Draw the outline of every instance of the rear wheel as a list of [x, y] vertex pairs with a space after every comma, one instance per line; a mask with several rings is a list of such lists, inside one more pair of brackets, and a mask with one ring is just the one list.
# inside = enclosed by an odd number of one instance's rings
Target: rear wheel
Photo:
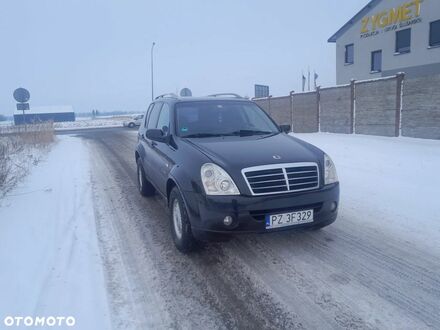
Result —
[[173, 239], [175, 245], [178, 250], [184, 253], [187, 253], [195, 249], [196, 243], [191, 230], [191, 226], [185, 205], [182, 196], [177, 188], [173, 188], [170, 194], [169, 204], [170, 212], [170, 222], [171, 232]]
[[138, 158], [137, 161], [137, 175], [138, 189], [141, 195], [146, 196], [150, 196], [154, 195], [155, 191], [155, 189], [151, 184], [146, 178], [141, 162], [140, 158]]
[[131, 121], [128, 125], [129, 128], [134, 128], [135, 126], [136, 125], [132, 122]]

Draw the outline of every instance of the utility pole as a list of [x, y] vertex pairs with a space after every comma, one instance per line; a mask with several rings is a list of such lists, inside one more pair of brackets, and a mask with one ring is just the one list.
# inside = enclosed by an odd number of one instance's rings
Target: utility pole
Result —
[[151, 99], [153, 102], [154, 98], [154, 65], [153, 52], [155, 44], [155, 42], [153, 42], [151, 48]]

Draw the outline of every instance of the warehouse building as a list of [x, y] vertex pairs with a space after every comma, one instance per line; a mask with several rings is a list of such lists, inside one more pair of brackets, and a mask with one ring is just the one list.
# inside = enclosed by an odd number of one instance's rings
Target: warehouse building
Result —
[[31, 123], [46, 122], [48, 121], [59, 122], [75, 121], [75, 114], [73, 110], [72, 106], [46, 106], [42, 107], [30, 107], [30, 110], [25, 111], [25, 117], [23, 117], [23, 111], [16, 110], [14, 113], [14, 121], [15, 125], [19, 125], [25, 122], [29, 124]]
[[358, 13], [331, 37], [328, 41], [336, 44], [336, 76], [337, 84], [347, 84], [351, 79], [362, 80], [390, 76], [403, 71], [410, 77], [414, 77], [432, 74], [440, 73], [440, 0], [372, 0]]

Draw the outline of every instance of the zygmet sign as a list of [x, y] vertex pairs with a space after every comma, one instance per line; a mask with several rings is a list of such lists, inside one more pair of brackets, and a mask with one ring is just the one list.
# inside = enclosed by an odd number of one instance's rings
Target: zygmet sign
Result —
[[412, 0], [414, 1], [407, 2], [397, 7], [377, 13], [372, 16], [367, 16], [362, 19], [361, 34], [361, 38], [365, 38], [377, 35], [382, 32], [386, 32], [421, 22], [420, 13], [421, 15], [421, 5], [424, 0]]

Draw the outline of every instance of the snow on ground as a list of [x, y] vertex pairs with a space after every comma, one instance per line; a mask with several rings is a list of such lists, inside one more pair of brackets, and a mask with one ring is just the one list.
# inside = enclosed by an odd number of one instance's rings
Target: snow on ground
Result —
[[60, 122], [54, 123], [54, 129], [58, 131], [62, 130], [79, 129], [83, 128], [85, 129], [107, 127], [123, 127], [123, 122], [129, 120], [132, 116], [116, 116], [114, 117], [108, 117], [92, 119], [90, 118], [77, 118], [77, 120], [73, 122]]
[[55, 316], [75, 316], [77, 329], [105, 329], [110, 327], [109, 316], [102, 266], [97, 240], [90, 182], [89, 155], [87, 150], [80, 139], [62, 136], [52, 151], [17, 188], [11, 191], [0, 203], [0, 321], [2, 325], [6, 316], [38, 316], [42, 317]]
[[432, 248], [434, 252], [440, 252], [440, 177], [439, 173], [440, 165], [440, 141], [405, 138], [395, 138], [359, 135], [328, 134], [321, 133], [317, 134], [294, 134], [292, 135], [313, 144], [319, 147], [331, 156], [337, 168], [341, 186], [341, 207], [346, 215], [361, 215], [367, 226], [374, 229], [388, 232], [409, 242], [416, 241], [427, 248]]
[[[0, 201], [0, 323], [7, 316], [75, 316], [77, 329], [110, 329], [110, 319], [104, 272], [97, 240], [90, 167], [89, 163], [91, 155], [81, 139], [63, 136], [53, 149], [22, 183]], [[341, 184], [341, 216], [335, 226], [341, 226], [345, 218], [364, 222], [359, 227], [371, 232], [387, 233], [379, 237], [392, 237], [399, 241], [413, 242], [402, 246], [412, 246], [436, 254], [440, 253], [440, 204], [438, 200], [440, 193], [440, 141], [355, 135], [321, 134], [293, 134], [321, 148], [329, 154], [336, 163]], [[103, 219], [111, 219], [115, 199], [108, 198], [103, 202], [110, 209]], [[115, 185], [118, 179], [114, 176], [108, 180]], [[140, 276], [145, 280], [144, 271], [130, 276]], [[107, 168], [96, 177], [110, 173]], [[110, 184], [104, 179], [100, 179], [101, 184]], [[135, 238], [139, 239], [137, 231], [133, 229]], [[115, 286], [125, 288], [120, 281]], [[122, 299], [117, 299], [111, 303], [118, 304]], [[109, 187], [100, 191], [105, 195]], [[317, 271], [314, 276], [321, 276]]]
[[8, 120], [6, 121], [0, 121], [0, 127], [3, 126], [8, 126], [13, 125], [13, 121]]

